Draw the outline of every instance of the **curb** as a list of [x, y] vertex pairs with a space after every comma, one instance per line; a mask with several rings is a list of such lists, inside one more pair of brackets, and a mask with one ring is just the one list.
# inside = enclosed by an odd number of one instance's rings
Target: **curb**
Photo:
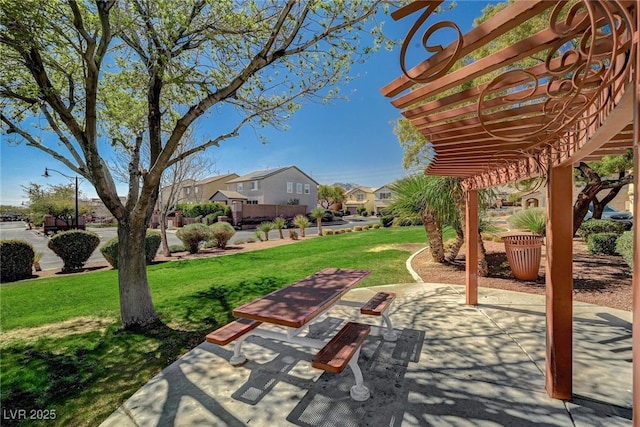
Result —
[[412, 254], [407, 260], [406, 263], [406, 267], [408, 271], [411, 275], [415, 282], [420, 283], [425, 283], [423, 280], [413, 269], [411, 265], [413, 260], [416, 256], [424, 251], [430, 247], [428, 245]]

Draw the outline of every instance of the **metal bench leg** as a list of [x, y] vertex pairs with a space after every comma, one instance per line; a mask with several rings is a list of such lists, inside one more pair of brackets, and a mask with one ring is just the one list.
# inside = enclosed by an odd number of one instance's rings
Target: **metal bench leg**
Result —
[[383, 319], [386, 324], [387, 328], [387, 331], [382, 334], [384, 340], [386, 341], [393, 342], [397, 341], [397, 335], [393, 329], [393, 327], [390, 319], [387, 313], [386, 312], [382, 314]]
[[351, 359], [348, 364], [352, 371], [355, 377], [356, 384], [350, 388], [350, 393], [351, 397], [356, 401], [364, 401], [368, 400], [370, 396], [370, 392], [368, 388], [364, 385], [363, 376], [358, 364], [360, 349], [358, 349]]
[[234, 352], [233, 356], [228, 360], [232, 366], [241, 366], [247, 361], [246, 357], [242, 353], [242, 345], [244, 341], [251, 333], [248, 333], [240, 337], [236, 340], [234, 344]]

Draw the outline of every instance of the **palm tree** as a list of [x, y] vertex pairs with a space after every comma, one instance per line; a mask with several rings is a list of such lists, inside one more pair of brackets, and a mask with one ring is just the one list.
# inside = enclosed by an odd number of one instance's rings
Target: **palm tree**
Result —
[[[395, 201], [390, 205], [390, 209], [399, 220], [421, 217], [429, 242], [432, 257], [435, 262], [443, 263], [455, 259], [464, 241], [464, 230], [462, 225], [465, 221], [466, 210], [464, 196], [459, 179], [455, 178], [415, 175], [398, 181], [392, 185], [392, 189], [395, 193]], [[442, 228], [444, 224], [452, 226], [456, 233], [456, 238], [445, 252], [442, 234]], [[484, 245], [479, 238], [479, 275], [487, 275]]]
[[442, 239], [442, 224], [440, 219], [436, 214], [433, 203], [430, 203], [432, 188], [431, 178], [421, 175], [416, 175], [399, 180], [391, 186], [392, 190], [395, 194], [395, 198], [393, 202], [389, 207], [396, 217], [396, 221], [404, 221], [419, 218], [422, 220], [429, 241], [431, 254], [434, 261], [441, 263], [445, 262], [444, 251], [444, 247]]
[[264, 235], [264, 240], [267, 241], [269, 240], [269, 231], [273, 229], [273, 223], [271, 222], [265, 221], [267, 222], [263, 222], [258, 226], [258, 230], [262, 232]]
[[322, 227], [321, 222], [322, 224], [322, 218], [325, 212], [325, 209], [321, 208], [316, 208], [312, 210], [311, 215], [317, 222], [318, 232], [318, 236], [322, 236]]
[[305, 237], [305, 230], [309, 225], [309, 220], [306, 216], [302, 215], [297, 215], [294, 219], [294, 224], [300, 229], [301, 233], [301, 237]]
[[283, 232], [284, 231], [282, 231], [286, 224], [286, 220], [284, 218], [280, 217], [276, 217], [272, 222], [273, 228], [278, 230], [280, 239], [284, 239]]

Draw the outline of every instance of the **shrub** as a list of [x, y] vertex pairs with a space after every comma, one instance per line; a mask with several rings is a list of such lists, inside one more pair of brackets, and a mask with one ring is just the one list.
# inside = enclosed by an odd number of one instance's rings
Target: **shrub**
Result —
[[187, 250], [185, 246], [183, 245], [170, 245], [169, 248], [170, 253], [183, 252]]
[[374, 224], [370, 226], [372, 227], [371, 228], [375, 229], [379, 229], [380, 228], [380, 224]]
[[95, 233], [82, 230], [70, 230], [58, 233], [51, 238], [48, 243], [48, 247], [58, 256], [62, 259], [64, 264], [61, 271], [65, 272], [81, 269], [94, 251], [98, 246], [100, 242], [99, 236]]
[[530, 208], [528, 209], [520, 210], [507, 219], [508, 224], [513, 228], [527, 230], [538, 235], [544, 235], [546, 224], [546, 214], [543, 208]]
[[589, 235], [587, 242], [587, 248], [590, 253], [595, 254], [612, 255], [616, 253], [616, 242], [618, 238], [619, 234], [613, 233], [594, 233]]
[[258, 240], [254, 239], [256, 238], [250, 237], [247, 239], [247, 243], [254, 243]]
[[0, 243], [0, 282], [6, 282], [24, 279], [31, 277], [34, 258], [34, 251], [33, 247], [29, 242], [22, 240], [2, 240]]
[[[118, 256], [119, 250], [118, 237], [116, 236], [104, 244], [100, 249], [101, 253], [107, 261], [114, 269], [118, 269]], [[155, 257], [162, 241], [160, 233], [156, 232], [150, 232], [146, 234], [145, 243], [145, 259], [147, 264], [151, 263]], [[183, 246], [182, 250], [184, 250]]]
[[176, 235], [188, 249], [191, 254], [198, 253], [200, 244], [212, 239], [212, 230], [204, 224], [195, 223], [182, 227], [176, 234]]
[[151, 264], [151, 263], [157, 254], [159, 249], [162, 242], [162, 238], [160, 232], [147, 232], [145, 239], [145, 254], [146, 264]]
[[353, 229], [349, 228], [348, 228], [344, 230], [346, 231], [344, 232], [349, 233], [353, 231]]
[[362, 231], [363, 229], [363, 227], [361, 226], [354, 226], [353, 229], [353, 231]]
[[363, 226], [362, 227], [363, 231], [366, 231], [370, 229], [370, 226], [369, 225], [365, 225]]
[[386, 228], [392, 226], [394, 221], [394, 216], [389, 215], [385, 215], [380, 218], [380, 222], [382, 226]]
[[328, 229], [323, 232], [323, 235], [327, 236], [328, 235], [335, 235], [334, 230], [330, 229]]
[[224, 222], [216, 222], [210, 226], [215, 244], [217, 248], [225, 249], [230, 239], [232, 238], [236, 231], [230, 223], [222, 221]]
[[181, 203], [176, 205], [176, 209], [183, 211], [184, 217], [196, 218], [197, 216], [205, 217], [211, 214], [215, 214], [216, 216], [222, 215], [231, 216], [231, 207], [222, 203], [214, 202], [208, 202], [204, 203], [194, 204]]
[[289, 230], [289, 238], [292, 240], [298, 240], [298, 235], [297, 231], [293, 230]]
[[629, 231], [626, 231], [618, 237], [615, 250], [622, 256], [627, 264], [633, 269], [633, 230]]
[[617, 222], [608, 220], [596, 219], [590, 219], [583, 222], [578, 229], [577, 233], [584, 241], [588, 241], [588, 239], [591, 234], [602, 233], [614, 233], [620, 235], [625, 231], [625, 224]]
[[216, 223], [219, 213], [212, 213], [205, 216], [206, 221], [206, 225], [212, 225], [212, 224]]

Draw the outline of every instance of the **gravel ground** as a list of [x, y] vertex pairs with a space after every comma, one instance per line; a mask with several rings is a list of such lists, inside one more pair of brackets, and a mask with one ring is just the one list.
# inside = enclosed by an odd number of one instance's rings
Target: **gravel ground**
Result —
[[[621, 256], [607, 256], [590, 254], [586, 249], [586, 245], [579, 239], [574, 239], [574, 261], [573, 265], [574, 287], [574, 300], [628, 311], [632, 311], [632, 297], [631, 270]], [[513, 276], [509, 267], [504, 250], [504, 244], [500, 242], [484, 241], [489, 265], [489, 277], [479, 277], [479, 286], [493, 288], [538, 294], [545, 294], [544, 248], [539, 277], [536, 282], [525, 282], [516, 280]], [[453, 264], [445, 265], [434, 263], [427, 249], [415, 257], [412, 262], [412, 267], [425, 282], [465, 285], [464, 256], [464, 247]]]

